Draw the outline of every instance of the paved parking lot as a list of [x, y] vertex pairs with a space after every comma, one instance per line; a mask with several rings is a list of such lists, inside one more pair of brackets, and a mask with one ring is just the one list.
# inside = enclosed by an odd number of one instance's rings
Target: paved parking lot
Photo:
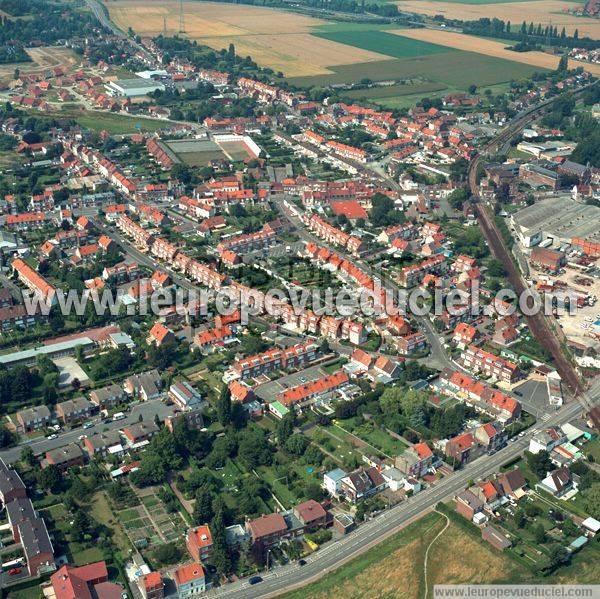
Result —
[[320, 366], [313, 366], [299, 372], [284, 376], [274, 381], [262, 384], [255, 388], [255, 392], [257, 396], [265, 401], [270, 402], [274, 401], [278, 393], [285, 389], [308, 383], [322, 377], [325, 373]]
[[[521, 403], [526, 411], [531, 413], [536, 416], [547, 411], [548, 405], [548, 395], [546, 381], [532, 380], [526, 381], [520, 385], [514, 387], [513, 392], [515, 396]], [[516, 391], [519, 393], [514, 393]]]

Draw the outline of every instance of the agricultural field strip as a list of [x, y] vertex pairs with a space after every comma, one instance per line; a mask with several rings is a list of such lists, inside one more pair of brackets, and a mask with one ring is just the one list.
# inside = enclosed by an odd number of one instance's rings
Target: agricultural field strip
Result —
[[[427, 29], [403, 29], [389, 32], [395, 35], [423, 42], [434, 42], [455, 49], [513, 61], [534, 66], [550, 69], [556, 69], [560, 57], [536, 51], [523, 53], [506, 50], [506, 44], [501, 42], [460, 33]], [[600, 65], [570, 60], [572, 66], [581, 66], [596, 76], [600, 75]]]
[[482, 18], [496, 18], [509, 21], [514, 25], [519, 25], [524, 21], [556, 26], [560, 32], [563, 26], [570, 35], [578, 28], [580, 37], [588, 36], [594, 39], [600, 39], [600, 20], [584, 17], [579, 17], [564, 12], [565, 6], [570, 5], [558, 0], [536, 0], [520, 2], [500, 3], [465, 3], [424, 0], [402, 0], [396, 3], [401, 11], [431, 16], [442, 15], [448, 19], [475, 20]]

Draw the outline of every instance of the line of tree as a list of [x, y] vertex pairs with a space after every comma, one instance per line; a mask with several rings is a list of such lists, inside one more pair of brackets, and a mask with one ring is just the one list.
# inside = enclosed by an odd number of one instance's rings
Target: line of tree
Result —
[[519, 25], [514, 25], [510, 22], [495, 18], [482, 18], [477, 20], [462, 22], [464, 33], [482, 36], [526, 42], [530, 44], [540, 44], [572, 48], [577, 48], [595, 49], [600, 47], [600, 41], [586, 37], [580, 38], [577, 28], [572, 34], [568, 36], [564, 27], [559, 31], [556, 26], [528, 23], [524, 21]]

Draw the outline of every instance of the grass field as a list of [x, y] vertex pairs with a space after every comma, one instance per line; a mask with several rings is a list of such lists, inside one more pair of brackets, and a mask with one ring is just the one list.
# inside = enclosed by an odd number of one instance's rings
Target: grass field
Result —
[[419, 94], [428, 94], [446, 89], [446, 85], [432, 82], [422, 82], [424, 83], [407, 84], [403, 84], [352, 90], [343, 93], [346, 96], [356, 99], [365, 99], [377, 101], [381, 99], [385, 99], [393, 97], [407, 96]]
[[[523, 53], [506, 50], [506, 43], [499, 41], [448, 31], [440, 31], [428, 29], [404, 29], [392, 32], [404, 38], [409, 38], [418, 42], [432, 42], [456, 49], [466, 51], [479, 53], [484, 55], [518, 62], [547, 69], [556, 69], [559, 61], [559, 56], [555, 56], [542, 52], [529, 52]], [[596, 76], [600, 75], [600, 65], [582, 62], [571, 61], [571, 67], [581, 66]]]
[[312, 35], [343, 44], [360, 48], [365, 50], [374, 51], [396, 58], [403, 58], [418, 57], [446, 52], [448, 51], [446, 47], [427, 41], [411, 40], [401, 38], [385, 31], [374, 30], [352, 31], [342, 31], [316, 32]]
[[542, 0], [499, 2], [495, 0], [489, 0], [485, 2], [478, 0], [457, 1], [435, 0], [401, 0], [396, 3], [400, 10], [429, 16], [440, 15], [450, 19], [471, 20], [482, 18], [497, 18], [509, 21], [514, 25], [524, 21], [556, 26], [560, 32], [563, 26], [569, 34], [578, 29], [580, 37], [588, 36], [594, 39], [600, 39], [600, 20], [584, 17], [578, 17], [565, 12], [564, 8], [578, 2], [562, 2], [558, 0]]
[[165, 127], [166, 123], [162, 121], [144, 118], [130, 117], [117, 114], [83, 110], [79, 111], [75, 111], [71, 109], [65, 109], [59, 115], [75, 119], [80, 125], [93, 131], [98, 132], [105, 130], [112, 134], [129, 134], [141, 131], [147, 131], [152, 132], [157, 131]]
[[450, 50], [441, 54], [431, 54], [426, 56], [356, 64], [347, 66], [331, 67], [335, 74], [309, 77], [295, 77], [290, 79], [290, 83], [300, 86], [322, 85], [353, 82], [365, 78], [377, 81], [394, 79], [396, 80], [417, 77], [427, 78], [433, 82], [446, 85], [453, 88], [466, 90], [470, 85], [489, 86], [529, 76], [539, 68], [515, 62], [474, 53], [455, 50]]
[[[444, 517], [437, 513], [430, 513], [401, 531], [312, 585], [284, 595], [282, 599], [323, 599], [337, 597], [356, 599], [367, 597], [374, 599], [384, 598], [421, 599], [424, 591], [424, 555], [427, 547], [443, 528], [446, 522]], [[507, 581], [519, 578], [519, 567], [510, 559], [478, 542], [452, 522], [430, 548], [427, 568], [429, 597], [434, 583], [474, 583]]]

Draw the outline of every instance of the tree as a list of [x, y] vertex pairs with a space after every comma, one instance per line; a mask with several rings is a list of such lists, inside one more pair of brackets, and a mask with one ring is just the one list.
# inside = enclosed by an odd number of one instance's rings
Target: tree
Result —
[[279, 446], [282, 447], [291, 436], [293, 434], [295, 423], [295, 412], [293, 408], [280, 420], [277, 429], [277, 437]]
[[452, 164], [449, 169], [450, 173], [450, 178], [454, 181], [465, 181], [468, 170], [468, 161], [464, 158], [461, 157]]
[[238, 456], [248, 468], [254, 468], [261, 465], [269, 465], [272, 461], [272, 450], [267, 438], [264, 430], [255, 425], [251, 425], [239, 433]]
[[230, 60], [234, 60], [236, 55], [235, 51], [235, 47], [233, 43], [230, 43], [228, 49], [228, 57]]
[[448, 201], [451, 206], [456, 210], [462, 210], [463, 205], [465, 201], [469, 198], [469, 193], [468, 188], [464, 187], [460, 187], [451, 192], [448, 197]]
[[36, 467], [37, 463], [34, 452], [30, 446], [24, 446], [20, 454], [20, 461], [32, 467]]
[[561, 57], [558, 64], [557, 68], [557, 72], [562, 73], [564, 73], [568, 71], [568, 53], [564, 53]]
[[85, 539], [87, 535], [91, 535], [94, 533], [95, 529], [94, 523], [92, 519], [84, 509], [78, 509], [74, 517], [71, 527], [71, 535], [73, 539], [80, 542]]
[[295, 434], [290, 436], [285, 443], [285, 449], [287, 452], [299, 457], [303, 455], [308, 447], [310, 443], [308, 439], [304, 435], [300, 434]]
[[161, 564], [169, 565], [174, 564], [180, 561], [182, 557], [182, 551], [175, 543], [171, 542], [172, 543], [166, 543], [157, 547], [154, 552], [154, 555], [157, 561]]
[[226, 541], [225, 530], [225, 521], [222, 509], [217, 508], [213, 519], [210, 526], [211, 530], [213, 543], [211, 559], [213, 564], [216, 568], [219, 575], [223, 577], [230, 573], [232, 565]]
[[550, 548], [548, 565], [545, 570], [548, 574], [552, 572], [561, 566], [569, 563], [571, 559], [571, 554], [563, 545], [555, 544]]
[[62, 485], [63, 478], [59, 470], [55, 465], [51, 464], [37, 472], [37, 478], [39, 486], [43, 489], [47, 489], [52, 493], [59, 491]]
[[526, 516], [523, 510], [524, 509], [518, 508], [515, 514], [515, 518], [518, 528], [523, 529], [527, 522]]
[[600, 483], [594, 483], [587, 489], [582, 492], [583, 505], [587, 513], [598, 520], [600, 517]]
[[215, 496], [210, 489], [204, 488], [198, 490], [195, 497], [195, 501], [192, 516], [193, 521], [196, 525], [207, 524], [214, 516], [212, 505]]
[[404, 216], [402, 212], [397, 210], [393, 200], [384, 194], [379, 193], [375, 193], [372, 198], [372, 206], [370, 214], [371, 223], [376, 227], [384, 227], [400, 223], [404, 221]]
[[546, 540], [546, 533], [542, 524], [538, 523], [538, 524], [534, 526], [532, 532], [536, 543], [541, 544], [545, 542]]
[[221, 392], [216, 406], [217, 414], [218, 421], [224, 426], [230, 423], [231, 419], [232, 406], [231, 397], [231, 393], [228, 386], [225, 386]]
[[552, 470], [553, 466], [548, 451], [542, 450], [536, 454], [525, 452], [526, 457], [529, 468], [540, 478], [543, 478], [547, 472]]

